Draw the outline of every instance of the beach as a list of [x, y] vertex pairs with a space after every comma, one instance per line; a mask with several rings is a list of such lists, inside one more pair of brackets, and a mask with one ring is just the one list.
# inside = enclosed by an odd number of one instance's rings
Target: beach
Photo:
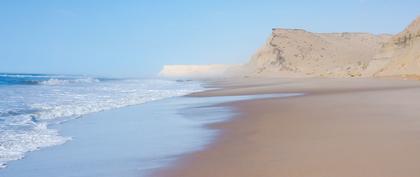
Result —
[[158, 171], [152, 176], [173, 177], [240, 177], [253, 177], [257, 176], [274, 177], [282, 176], [293, 177], [371, 177], [375, 176], [388, 177], [412, 177], [420, 175], [420, 151], [420, 136], [419, 101], [420, 82], [412, 80], [371, 79], [273, 79], [248, 78], [248, 79], [206, 81], [211, 85], [222, 87], [221, 89], [195, 93], [190, 96], [199, 97], [285, 93], [304, 93], [304, 95], [284, 98], [273, 98], [239, 101], [221, 105], [229, 107], [238, 113], [230, 121], [212, 124], [208, 127], [222, 132], [215, 141], [204, 149], [181, 158], [171, 167]]
[[[6, 168], [0, 170], [0, 177], [91, 177], [95, 176], [108, 177], [122, 176], [127, 177], [139, 177], [148, 176], [151, 171], [162, 168], [173, 163], [179, 156], [202, 149], [216, 137], [217, 131], [203, 128], [205, 124], [222, 121], [230, 117], [231, 111], [222, 107], [206, 107], [223, 101], [218, 98], [208, 99], [201, 99], [189, 97], [174, 97], [162, 100], [89, 114], [77, 119], [51, 125], [47, 128], [56, 130], [64, 137], [70, 137], [69, 141], [63, 144], [41, 149], [27, 153], [25, 157], [19, 160], [11, 161]], [[196, 113], [196, 112], [205, 113], [205, 116]]]
[[[1, 125], [4, 129], [0, 137], [0, 158], [15, 157], [19, 154], [19, 158], [8, 160], [0, 170], [0, 177], [91, 177], [95, 176], [108, 177], [147, 177], [155, 171], [171, 166], [176, 165], [179, 158], [204, 149], [219, 136], [219, 131], [215, 129], [208, 129], [207, 125], [225, 121], [231, 118], [236, 112], [227, 107], [219, 104], [235, 101], [262, 98], [298, 96], [294, 94], [268, 94], [233, 96], [193, 97], [181, 95], [207, 89], [200, 86], [202, 82], [188, 81], [146, 80], [108, 80], [104, 79], [93, 82], [87, 82], [63, 77], [56, 79], [49, 75], [36, 76], [40, 83], [35, 85], [10, 85], [2, 87], [3, 94], [14, 96], [19, 89], [23, 93], [32, 93], [25, 98], [43, 98], [35, 101], [34, 105], [39, 105], [43, 100], [47, 104], [58, 104], [54, 110], [39, 110], [35, 112], [28, 111], [8, 116], [9, 120], [17, 120], [13, 122], [3, 121]], [[34, 75], [19, 76], [23, 82], [33, 81]], [[56, 90], [65, 90], [66, 95], [56, 95], [49, 92]], [[58, 111], [63, 112], [69, 115], [80, 113], [76, 116], [61, 117]], [[65, 142], [53, 144], [46, 144], [63, 138]], [[69, 102], [58, 102], [76, 98], [88, 100], [76, 100]], [[37, 94], [34, 89], [39, 89], [43, 94]], [[75, 95], [89, 95], [81, 97], [75, 97]], [[25, 147], [34, 147], [26, 150]]]
[[259, 176], [270, 177], [286, 176], [291, 177], [415, 177], [419, 175], [420, 153], [420, 122], [419, 116], [420, 83], [416, 80], [408, 80], [392, 78], [363, 78], [343, 79], [321, 78], [255, 78], [210, 79], [198, 80], [204, 88], [184, 96], [171, 97], [129, 106], [86, 114], [78, 118], [51, 122], [47, 128], [56, 131], [58, 136], [70, 139], [66, 143], [28, 152], [23, 159], [9, 162], [7, 167], [0, 170], [0, 176], [21, 177], [31, 176], [36, 177], [90, 177], [94, 176], [157, 177], [251, 177]]
[[2, 40], [0, 50], [0, 177], [420, 177], [420, 14], [420, 1], [355, 0], [343, 1], [174, 1], [30, 1], [0, 1], [0, 36]]

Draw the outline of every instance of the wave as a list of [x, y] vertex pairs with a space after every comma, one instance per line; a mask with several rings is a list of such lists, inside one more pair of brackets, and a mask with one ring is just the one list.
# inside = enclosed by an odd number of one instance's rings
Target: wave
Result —
[[97, 78], [93, 77], [81, 76], [59, 75], [54, 75], [32, 74], [0, 74], [0, 85], [54, 85], [75, 84], [81, 84], [94, 83], [103, 81], [107, 80], [111, 80], [112, 79]]
[[50, 79], [43, 81], [36, 82], [36, 84], [45, 85], [62, 85], [66, 84], [83, 83], [95, 83], [100, 82], [100, 80], [95, 78], [82, 78], [80, 79]]
[[31, 84], [16, 85], [0, 87], [0, 130], [0, 168], [5, 166], [8, 161], [15, 160], [22, 158], [26, 152], [33, 151], [44, 147], [62, 144], [70, 139], [63, 137], [55, 130], [49, 129], [47, 125], [73, 119], [91, 113], [133, 105], [135, 105], [171, 97], [184, 95], [196, 91], [201, 90], [201, 86], [197, 83], [193, 82], [181, 82], [161, 80], [146, 79], [133, 79], [125, 80], [105, 79], [90, 77], [79, 77], [77, 78], [49, 78], [37, 81]]
[[34, 127], [30, 129], [17, 131], [12, 129], [4, 129], [3, 126], [0, 132], [0, 169], [6, 167], [6, 162], [13, 160], [17, 160], [23, 158], [25, 153], [30, 151], [34, 151], [46, 147], [62, 144], [71, 139], [71, 138], [59, 136], [57, 130], [48, 129], [46, 123], [41, 123], [39, 124], [34, 124], [33, 123]]
[[41, 74], [20, 74], [4, 73], [0, 73], [0, 77], [8, 77], [23, 78], [30, 77], [39, 78], [43, 78], [56, 77], [65, 76], [63, 75], [57, 75]]

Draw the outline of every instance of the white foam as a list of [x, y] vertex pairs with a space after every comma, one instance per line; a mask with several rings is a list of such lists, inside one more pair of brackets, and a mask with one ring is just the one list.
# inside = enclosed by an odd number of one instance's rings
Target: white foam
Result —
[[13, 160], [17, 160], [23, 158], [24, 154], [29, 151], [33, 151], [37, 149], [54, 145], [62, 144], [70, 138], [60, 137], [56, 130], [48, 129], [45, 122], [37, 125], [31, 130], [21, 131], [15, 130], [11, 130], [1, 131], [0, 138], [0, 167], [6, 167], [6, 162]]
[[42, 85], [17, 85], [5, 87], [0, 87], [0, 112], [7, 117], [0, 117], [0, 168], [4, 167], [8, 161], [22, 158], [26, 152], [33, 151], [45, 147], [61, 144], [70, 139], [59, 136], [58, 132], [48, 128], [48, 125], [59, 120], [66, 120], [81, 116], [90, 113], [138, 104], [170, 97], [183, 95], [202, 89], [198, 83], [190, 82], [185, 82], [181, 83], [173, 81], [161, 80], [122, 80], [101, 82], [93, 78], [77, 79], [69, 81], [65, 81], [52, 78], [48, 80]]
[[82, 83], [91, 83], [100, 82], [99, 79], [94, 78], [90, 78], [72, 79], [59, 79], [54, 78], [39, 82], [39, 84], [48, 85], [63, 85], [67, 84]]

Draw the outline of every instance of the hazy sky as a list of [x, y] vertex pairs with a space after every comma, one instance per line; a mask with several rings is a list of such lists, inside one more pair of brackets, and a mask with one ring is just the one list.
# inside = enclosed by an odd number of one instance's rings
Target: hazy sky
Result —
[[0, 72], [61, 73], [121, 76], [151, 76], [158, 72], [163, 64], [200, 64], [223, 63], [242, 63], [247, 61], [252, 53], [261, 46], [270, 34], [273, 27], [302, 28], [317, 32], [337, 32], [341, 31], [383, 33], [398, 33], [420, 13], [420, 1], [416, 0], [373, 0], [321, 1], [309, 0], [305, 1], [257, 0], [252, 1], [240, 0], [216, 0], [200, 1], [196, 0], [184, 1], [169, 0], [165, 1], [152, 0], [148, 1], [136, 0], [64, 0], [0, 0]]

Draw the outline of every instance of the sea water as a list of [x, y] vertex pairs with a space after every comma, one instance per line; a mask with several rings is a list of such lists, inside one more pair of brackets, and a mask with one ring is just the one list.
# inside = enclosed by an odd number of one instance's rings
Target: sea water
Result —
[[62, 144], [70, 140], [70, 137], [61, 135], [57, 130], [51, 127], [51, 125], [77, 118], [87, 114], [107, 110], [145, 103], [170, 97], [179, 96], [197, 91], [202, 90], [200, 84], [190, 81], [175, 81], [156, 79], [146, 79], [128, 78], [122, 79], [74, 75], [25, 74], [18, 74], [0, 73], [0, 169], [6, 167], [8, 162], [23, 158], [27, 152], [41, 149], [47, 147]]

